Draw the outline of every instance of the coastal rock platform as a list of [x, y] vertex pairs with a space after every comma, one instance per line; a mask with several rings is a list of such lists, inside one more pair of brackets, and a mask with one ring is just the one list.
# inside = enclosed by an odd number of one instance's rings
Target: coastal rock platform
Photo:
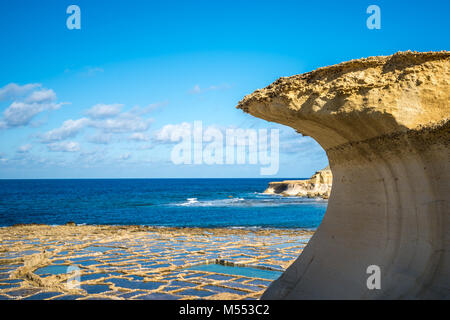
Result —
[[324, 199], [328, 199], [330, 195], [332, 186], [332, 173], [328, 166], [323, 169], [316, 172], [311, 178], [302, 180], [286, 180], [282, 181], [270, 182], [268, 188], [263, 192], [269, 194], [279, 194], [285, 196], [293, 196], [308, 197], [312, 198], [315, 197], [319, 197]]
[[162, 228], [139, 226], [102, 226], [76, 225], [72, 223], [64, 226], [32, 225], [21, 225], [0, 228], [0, 299], [52, 300], [119, 299], [258, 299], [269, 284], [281, 274], [296, 258], [311, 237], [313, 231], [286, 229]]

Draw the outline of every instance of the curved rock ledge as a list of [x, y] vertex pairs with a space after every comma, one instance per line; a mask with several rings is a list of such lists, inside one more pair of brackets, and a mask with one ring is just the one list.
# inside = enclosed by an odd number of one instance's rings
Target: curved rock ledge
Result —
[[[322, 223], [301, 255], [264, 293], [263, 299], [407, 299], [450, 298], [450, 218], [448, 197], [450, 193], [449, 144], [450, 52], [443, 51], [426, 53], [402, 52], [391, 55], [350, 61], [316, 70], [305, 74], [279, 79], [267, 87], [246, 96], [237, 107], [257, 117], [293, 127], [300, 133], [313, 137], [326, 150], [333, 175], [333, 186], [327, 211]], [[368, 290], [366, 283], [369, 276], [366, 271], [369, 265], [378, 265], [381, 270], [381, 289]]]

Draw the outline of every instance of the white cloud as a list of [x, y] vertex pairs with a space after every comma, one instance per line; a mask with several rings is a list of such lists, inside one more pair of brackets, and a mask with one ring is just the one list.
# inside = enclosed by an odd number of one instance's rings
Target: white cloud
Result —
[[[41, 86], [38, 84], [30, 84], [22, 86], [19, 86], [15, 84], [10, 84], [0, 89], [0, 100], [5, 99], [15, 99], [3, 113], [3, 119], [0, 120], [0, 129], [29, 125], [33, 118], [41, 112], [59, 109], [64, 103], [56, 103], [56, 95], [54, 91], [50, 89], [41, 89], [32, 91], [35, 88]], [[29, 95], [23, 99], [18, 99], [27, 94]]]
[[42, 112], [48, 110], [55, 110], [59, 108], [63, 103], [55, 104], [57, 103], [34, 103], [18, 102], [14, 101], [5, 111], [4, 110], [2, 124], [3, 122], [3, 127], [12, 127], [23, 126], [28, 125], [33, 117]]
[[184, 122], [183, 123], [177, 124], [168, 124], [166, 125], [155, 133], [155, 140], [165, 143], [171, 143], [177, 141], [181, 136], [185, 136], [190, 134], [191, 132], [192, 126], [190, 123]]
[[30, 144], [27, 144], [20, 146], [17, 150], [18, 153], [27, 153], [32, 149], [32, 145]]
[[64, 141], [60, 142], [53, 142], [55, 143], [48, 144], [48, 148], [50, 151], [65, 152], [76, 152], [80, 150], [80, 145], [78, 142], [70, 141]]
[[0, 89], [0, 101], [10, 100], [15, 99], [21, 97], [25, 95], [32, 90], [36, 88], [41, 86], [41, 84], [33, 83], [35, 84], [26, 84], [22, 86], [14, 83], [10, 83]]
[[125, 153], [121, 155], [120, 154], [119, 160], [127, 160], [131, 158], [131, 154], [129, 153]]
[[112, 135], [108, 133], [98, 133], [94, 135], [89, 137], [88, 140], [90, 142], [96, 144], [108, 144], [110, 143], [112, 139]]
[[26, 103], [32, 103], [30, 104], [37, 103], [49, 103], [56, 100], [56, 95], [54, 91], [50, 89], [43, 89], [41, 90], [35, 91], [30, 94], [25, 100]]
[[138, 132], [142, 132], [147, 130], [153, 120], [149, 119], [142, 118], [128, 113], [126, 114], [124, 113], [115, 118], [111, 118], [98, 121], [92, 121], [90, 125], [93, 127], [100, 129], [104, 132], [109, 133], [117, 133]]
[[141, 150], [149, 150], [155, 147], [153, 146], [155, 145], [153, 145], [149, 143], [141, 145], [138, 149]]
[[149, 136], [141, 132], [136, 132], [138, 133], [133, 133], [133, 134], [129, 136], [129, 140], [138, 141], [138, 142], [147, 141], [149, 140]]
[[205, 135], [213, 134], [219, 132], [225, 136], [227, 128], [233, 128], [231, 127], [223, 127], [215, 125], [203, 126], [195, 126], [191, 123], [185, 122], [177, 124], [168, 124], [164, 126], [159, 130], [154, 133], [154, 140], [158, 142], [165, 143], [177, 143], [181, 137], [185, 136], [194, 135], [203, 135], [205, 140]]
[[114, 117], [118, 115], [121, 111], [121, 108], [124, 106], [121, 104], [97, 104], [88, 110], [86, 113], [88, 116], [94, 119], [102, 119]]
[[43, 111], [41, 104], [30, 104], [22, 102], [13, 102], [3, 113], [4, 121], [6, 125], [11, 127], [23, 125], [28, 124], [31, 119], [32, 118], [39, 113]]
[[149, 113], [165, 106], [168, 105], [168, 101], [163, 101], [165, 102], [153, 103], [155, 104], [150, 104], [144, 107], [136, 106], [129, 110], [128, 113], [141, 116]]
[[[38, 136], [40, 139], [41, 143], [50, 144], [49, 149], [54, 150], [64, 149], [67, 145], [54, 143], [63, 141], [76, 136], [85, 129], [90, 128], [97, 129], [95, 133], [87, 137], [88, 142], [96, 144], [109, 144], [115, 137], [115, 135], [130, 134], [127, 138], [134, 141], [149, 141], [150, 137], [143, 133], [148, 130], [154, 119], [141, 117], [140, 114], [145, 113], [146, 110], [136, 107], [127, 112], [121, 112], [122, 104], [97, 104], [85, 112], [87, 116], [76, 120], [71, 119], [64, 121], [60, 127], [46, 132]], [[121, 137], [115, 140], [120, 141]], [[0, 120], [0, 128], [2, 124]]]
[[97, 144], [108, 144], [112, 138], [111, 134], [134, 133], [128, 138], [137, 141], [146, 141], [150, 139], [141, 132], [147, 131], [153, 119], [148, 118], [144, 118], [129, 112], [120, 113], [122, 105], [120, 104], [107, 105], [103, 104], [97, 104], [86, 112], [89, 116], [75, 120], [70, 119], [64, 122], [61, 127], [48, 131], [40, 136], [41, 142], [46, 143], [60, 141], [75, 137], [81, 131], [87, 127], [95, 128], [101, 130], [94, 135], [88, 138], [88, 141]]
[[64, 122], [62, 126], [59, 128], [49, 131], [42, 135], [41, 140], [45, 143], [55, 141], [59, 141], [76, 136], [89, 122], [89, 119], [85, 118], [74, 120], [70, 119]]
[[[104, 104], [98, 104], [89, 109], [86, 114], [93, 120], [89, 122], [89, 126], [102, 130], [105, 133], [118, 133], [141, 132], [146, 131], [149, 127], [153, 119], [140, 117], [141, 115], [150, 112], [145, 108], [135, 107], [128, 112], [121, 112], [123, 105], [121, 104], [112, 104], [108, 105]], [[152, 107], [150, 106], [146, 108]]]

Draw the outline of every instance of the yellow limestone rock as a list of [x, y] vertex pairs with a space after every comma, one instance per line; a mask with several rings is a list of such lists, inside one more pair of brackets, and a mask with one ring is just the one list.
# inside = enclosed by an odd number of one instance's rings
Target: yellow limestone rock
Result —
[[[450, 52], [400, 52], [393, 55], [354, 60], [323, 68], [300, 75], [279, 79], [272, 84], [245, 97], [237, 107], [257, 117], [293, 127], [300, 133], [313, 137], [326, 151], [333, 174], [333, 187], [324, 219], [300, 257], [263, 294], [262, 299], [410, 299], [427, 298], [450, 299], [450, 275], [449, 144]], [[367, 268], [372, 264], [380, 267], [381, 288], [369, 290]]]
[[280, 194], [284, 196], [291, 196], [314, 197], [321, 197], [325, 199], [328, 199], [330, 195], [332, 183], [332, 174], [330, 169], [327, 167], [323, 169], [316, 172], [310, 179], [302, 180], [287, 180], [274, 182], [270, 182], [268, 188], [263, 192], [269, 194]]

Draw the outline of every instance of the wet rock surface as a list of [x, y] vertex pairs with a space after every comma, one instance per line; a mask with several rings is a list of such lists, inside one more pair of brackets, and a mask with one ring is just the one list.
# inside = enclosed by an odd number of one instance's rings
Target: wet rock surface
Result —
[[285, 229], [228, 229], [160, 228], [137, 226], [78, 226], [70, 224], [64, 226], [24, 225], [0, 228], [0, 299], [55, 300], [98, 299], [258, 299], [271, 282], [297, 258], [312, 235], [312, 231]]

